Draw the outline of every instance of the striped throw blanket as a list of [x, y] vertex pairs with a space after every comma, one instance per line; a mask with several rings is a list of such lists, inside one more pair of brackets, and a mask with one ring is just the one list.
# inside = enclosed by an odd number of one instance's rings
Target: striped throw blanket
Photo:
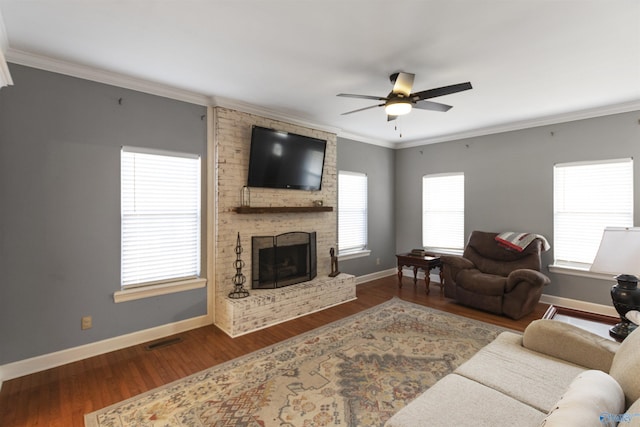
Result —
[[504, 232], [497, 235], [495, 239], [499, 244], [507, 248], [521, 252], [532, 242], [536, 239], [540, 239], [542, 242], [542, 248], [545, 252], [550, 249], [550, 245], [545, 237], [539, 234], [518, 232]]

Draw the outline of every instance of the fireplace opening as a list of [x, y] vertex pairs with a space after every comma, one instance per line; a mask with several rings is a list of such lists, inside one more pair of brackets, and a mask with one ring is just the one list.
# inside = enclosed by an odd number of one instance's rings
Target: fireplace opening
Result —
[[313, 279], [317, 274], [316, 239], [316, 233], [292, 232], [274, 236], [252, 236], [252, 289], [269, 289], [287, 286]]

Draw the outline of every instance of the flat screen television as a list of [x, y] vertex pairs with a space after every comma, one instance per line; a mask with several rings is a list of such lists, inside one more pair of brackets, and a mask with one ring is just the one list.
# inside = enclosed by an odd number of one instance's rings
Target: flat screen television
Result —
[[308, 190], [316, 191], [321, 189], [326, 145], [326, 141], [314, 138], [257, 126], [253, 126], [252, 130], [248, 180], [247, 186], [251, 187]]

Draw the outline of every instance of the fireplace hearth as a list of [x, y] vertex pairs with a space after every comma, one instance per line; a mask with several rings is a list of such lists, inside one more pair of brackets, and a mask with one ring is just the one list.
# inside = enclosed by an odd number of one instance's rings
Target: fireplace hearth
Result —
[[252, 289], [270, 289], [283, 287], [311, 280], [317, 275], [316, 232], [309, 233], [305, 232], [291, 232], [273, 236], [252, 236]]

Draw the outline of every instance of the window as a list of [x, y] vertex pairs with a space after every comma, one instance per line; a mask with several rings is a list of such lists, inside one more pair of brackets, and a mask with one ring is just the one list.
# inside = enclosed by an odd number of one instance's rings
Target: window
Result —
[[554, 242], [555, 264], [570, 267], [589, 268], [596, 254], [605, 227], [633, 227], [633, 159], [627, 159], [604, 161], [557, 164], [554, 168]]
[[422, 206], [423, 212], [422, 228], [423, 230], [422, 243], [424, 247], [452, 250], [460, 250], [464, 248], [464, 173], [451, 173], [447, 174], [424, 175], [423, 180], [423, 202]]
[[122, 288], [153, 284], [197, 277], [200, 273], [200, 245], [201, 239], [200, 196], [201, 192], [200, 157], [192, 155], [123, 147], [121, 154], [121, 284]]
[[354, 252], [366, 250], [368, 242], [367, 237], [368, 216], [367, 197], [367, 192], [368, 184], [366, 175], [361, 173], [343, 171], [339, 171], [338, 180], [338, 243], [339, 253]]

